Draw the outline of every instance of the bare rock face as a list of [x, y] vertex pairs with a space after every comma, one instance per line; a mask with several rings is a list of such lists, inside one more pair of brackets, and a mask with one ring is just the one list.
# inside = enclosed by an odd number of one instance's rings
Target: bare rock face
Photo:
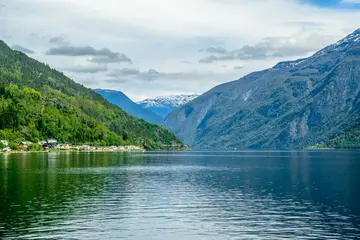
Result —
[[165, 121], [165, 126], [193, 148], [212, 148], [217, 149], [266, 148], [279, 149], [300, 148], [315, 144], [337, 134], [360, 117], [360, 28], [353, 33], [340, 41], [325, 48], [308, 58], [294, 61], [282, 62], [270, 69], [252, 73], [238, 80], [217, 86], [194, 100], [169, 114]]

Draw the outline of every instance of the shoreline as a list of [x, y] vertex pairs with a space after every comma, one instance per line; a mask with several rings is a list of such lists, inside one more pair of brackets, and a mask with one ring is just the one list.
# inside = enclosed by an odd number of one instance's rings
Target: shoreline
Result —
[[14, 150], [7, 146], [3, 149], [0, 153], [6, 153], [4, 154], [13, 153], [29, 153], [52, 152], [144, 152], [146, 149], [142, 147], [134, 145], [118, 146], [98, 146], [80, 145], [60, 144], [58, 145], [56, 144], [52, 146], [39, 146], [35, 149], [28, 146], [32, 145], [37, 143], [30, 143], [26, 145], [24, 143], [23, 146], [19, 144], [16, 150]]
[[4, 152], [0, 152], [0, 154], [19, 154], [38, 153], [67, 153], [71, 152], [88, 153], [100, 152], [107, 153], [114, 152], [121, 153], [119, 152], [127, 153], [131, 152], [135, 153], [139, 153], [146, 152], [146, 150], [131, 150], [121, 151], [103, 150], [81, 150], [83, 151], [77, 150], [60, 150], [58, 151], [14, 151]]

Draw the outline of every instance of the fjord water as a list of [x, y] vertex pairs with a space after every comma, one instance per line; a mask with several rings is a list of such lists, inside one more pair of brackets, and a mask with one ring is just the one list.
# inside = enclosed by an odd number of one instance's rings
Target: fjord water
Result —
[[51, 239], [230, 239], [355, 239], [360, 237], [360, 152], [352, 151], [319, 151], [297, 152], [261, 151], [245, 151], [243, 152], [202, 152], [120, 153], [40, 153], [0, 155], [0, 238], [29, 239], [45, 238]]

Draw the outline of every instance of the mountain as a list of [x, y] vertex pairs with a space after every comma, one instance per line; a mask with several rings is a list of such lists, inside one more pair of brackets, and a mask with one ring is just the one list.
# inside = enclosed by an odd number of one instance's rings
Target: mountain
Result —
[[146, 148], [153, 149], [167, 148], [170, 146], [185, 147], [178, 139], [164, 128], [157, 125], [148, 123], [131, 116], [116, 106], [108, 102], [97, 93], [73, 81], [61, 73], [40, 62], [30, 58], [23, 53], [10, 49], [4, 42], [0, 41], [0, 138], [15, 142], [22, 140], [36, 141], [48, 138], [55, 138], [62, 142], [79, 143], [87, 143], [97, 145], [122, 145], [127, 144], [142, 145]]
[[138, 104], [142, 107], [150, 110], [165, 119], [169, 112], [170, 112], [184, 105], [199, 96], [194, 94], [192, 95], [175, 95], [169, 96], [157, 97], [153, 99], [148, 99], [138, 102]]
[[98, 89], [93, 90], [102, 96], [108, 101], [113, 104], [119, 107], [131, 115], [136, 117], [140, 119], [143, 119], [149, 122], [157, 124], [161, 124], [163, 123], [163, 119], [159, 116], [153, 112], [149, 110], [142, 107], [136, 103], [134, 102], [123, 93], [120, 91], [108, 90]]
[[194, 148], [216, 148], [223, 149], [260, 148], [279, 149], [302, 148], [316, 144], [338, 135], [355, 124], [360, 115], [360, 28], [353, 33], [338, 42], [323, 49], [310, 57], [293, 61], [281, 62], [272, 68], [250, 74], [238, 80], [220, 85], [205, 93], [191, 102], [170, 113], [165, 121], [165, 125], [168, 129]]

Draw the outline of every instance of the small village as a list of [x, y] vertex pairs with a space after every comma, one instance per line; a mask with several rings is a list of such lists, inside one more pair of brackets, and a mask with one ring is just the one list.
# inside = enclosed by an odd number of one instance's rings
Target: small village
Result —
[[0, 152], [6, 152], [4, 153], [15, 152], [37, 152], [44, 151], [42, 152], [57, 151], [74, 151], [97, 152], [140, 152], [138, 151], [144, 152], [145, 150], [138, 146], [128, 145], [130, 146], [101, 146], [79, 145], [73, 145], [65, 143], [60, 143], [55, 139], [48, 139], [35, 143], [29, 142], [23, 141], [25, 142], [20, 142], [15, 146], [11, 146], [7, 140], [0, 140]]

